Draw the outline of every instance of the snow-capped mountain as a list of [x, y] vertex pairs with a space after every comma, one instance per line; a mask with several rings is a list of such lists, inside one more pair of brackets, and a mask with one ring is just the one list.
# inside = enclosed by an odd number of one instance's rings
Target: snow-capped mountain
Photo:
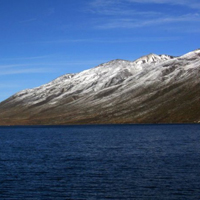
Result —
[[134, 63], [139, 64], [150, 63], [148, 64], [152, 63], [156, 63], [160, 62], [173, 58], [173, 56], [165, 55], [160, 55], [152, 54], [148, 54], [150, 55], [143, 56], [138, 59], [135, 61], [134, 62]]
[[200, 116], [200, 49], [194, 51], [179, 57], [175, 57], [164, 55], [149, 54], [134, 61], [120, 60], [114, 60], [76, 74], [67, 74], [57, 78], [51, 82], [36, 88], [24, 90], [12, 96], [0, 104], [0, 124], [78, 124], [119, 123], [160, 123], [191, 122], [200, 122]]

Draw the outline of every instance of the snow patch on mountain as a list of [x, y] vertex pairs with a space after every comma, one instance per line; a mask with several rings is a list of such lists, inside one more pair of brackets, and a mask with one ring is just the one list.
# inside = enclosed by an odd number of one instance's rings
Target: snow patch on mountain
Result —
[[91, 95], [111, 90], [119, 86], [118, 93], [114, 94], [119, 96], [123, 94], [123, 92], [136, 88], [152, 85], [158, 86], [158, 84], [164, 85], [174, 81], [183, 81], [183, 78], [187, 79], [193, 72], [189, 72], [189, 70], [199, 67], [200, 50], [196, 50], [180, 57], [174, 57], [166, 55], [162, 55], [150, 54], [142, 57], [134, 61], [130, 61], [117, 59], [97, 66], [91, 69], [85, 70], [79, 73], [73, 74], [66, 74], [48, 83], [36, 88], [24, 90], [14, 95], [11, 101], [22, 102], [28, 106], [43, 103], [51, 105], [58, 103], [61, 99], [70, 97], [73, 99], [79, 98], [87, 94]]
[[151, 64], [160, 62], [174, 58], [174, 57], [167, 55], [162, 54], [164, 55], [157, 55], [152, 53], [150, 54], [149, 54], [145, 56], [143, 56], [138, 59], [134, 61], [134, 63], [139, 64], [144, 64], [146, 63]]

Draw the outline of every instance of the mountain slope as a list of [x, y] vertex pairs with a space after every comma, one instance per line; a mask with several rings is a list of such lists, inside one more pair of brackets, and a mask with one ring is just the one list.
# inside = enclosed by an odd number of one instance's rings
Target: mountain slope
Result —
[[67, 74], [56, 79], [49, 83], [33, 89], [24, 90], [12, 96], [0, 104], [0, 124], [4, 125], [29, 124], [83, 124], [114, 123], [189, 123], [200, 122], [200, 50], [199, 49], [179, 57], [151, 54], [142, 57], [132, 62], [124, 60], [114, 60], [100, 65], [94, 68], [75, 74]]

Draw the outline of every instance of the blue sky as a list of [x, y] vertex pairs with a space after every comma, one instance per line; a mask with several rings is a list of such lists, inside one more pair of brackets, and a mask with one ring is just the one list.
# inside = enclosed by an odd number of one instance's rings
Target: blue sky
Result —
[[122, 59], [133, 60], [143, 55], [151, 53], [162, 54], [166, 54], [178, 56], [196, 49], [200, 47], [200, 0], [0, 0], [0, 101], [21, 90], [38, 86], [48, 82], [66, 73], [75, 73], [95, 66], [113, 59]]

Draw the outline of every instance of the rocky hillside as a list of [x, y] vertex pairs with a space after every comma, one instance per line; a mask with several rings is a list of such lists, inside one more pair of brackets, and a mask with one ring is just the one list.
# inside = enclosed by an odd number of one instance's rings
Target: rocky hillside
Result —
[[94, 68], [75, 74], [67, 74], [56, 79], [49, 83], [36, 88], [24, 90], [12, 96], [6, 100], [0, 103], [0, 125], [13, 125], [68, 124], [97, 124], [120, 123], [196, 123], [200, 122], [200, 50], [196, 50], [179, 57], [175, 57], [164, 55], [149, 54], [134, 61], [120, 60], [114, 60], [100, 65]]

